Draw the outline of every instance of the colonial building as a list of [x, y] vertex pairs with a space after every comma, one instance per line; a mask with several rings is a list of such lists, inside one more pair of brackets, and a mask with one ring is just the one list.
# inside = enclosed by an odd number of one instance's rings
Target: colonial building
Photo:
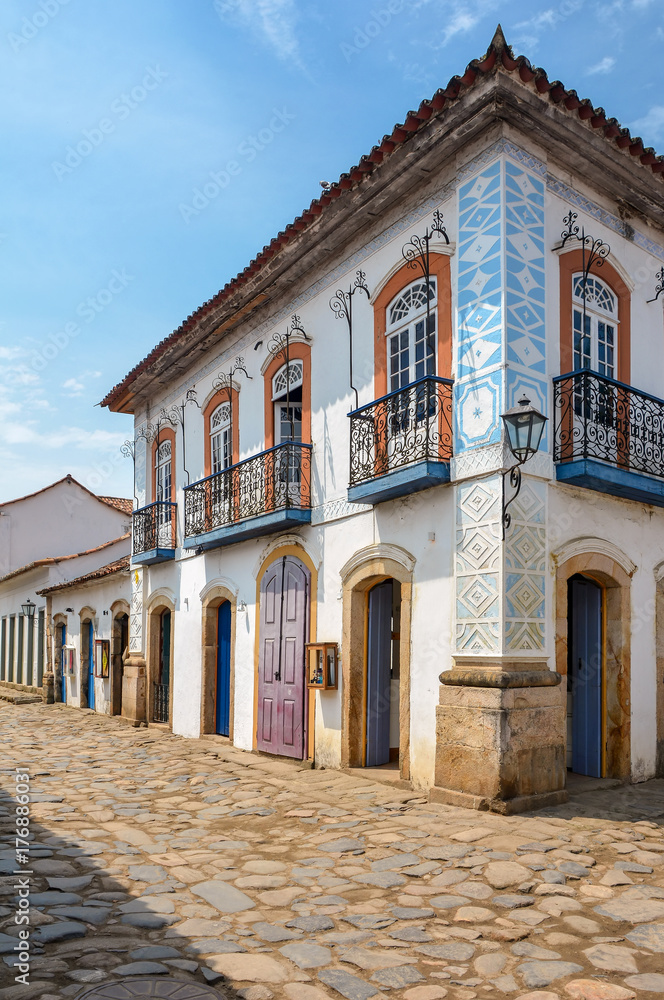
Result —
[[[239, 747], [316, 761], [328, 767], [398, 765], [401, 776], [441, 800], [510, 811], [564, 800], [567, 771], [640, 780], [660, 772], [664, 733], [664, 407], [663, 403], [664, 161], [594, 105], [510, 51], [499, 28], [486, 54], [425, 101], [258, 254], [248, 267], [163, 341], [106, 396], [102, 405], [135, 415], [135, 478], [139, 507], [133, 514], [132, 598], [125, 682], [136, 722], [159, 720], [181, 735], [225, 734]], [[548, 418], [539, 451], [521, 467], [507, 445], [501, 416], [524, 400]]]
[[52, 661], [54, 665], [55, 699], [76, 707], [86, 707], [110, 715], [122, 715], [122, 686], [124, 657], [128, 650], [128, 620], [130, 592], [130, 556], [128, 552], [119, 558], [88, 573], [38, 591], [38, 596], [45, 598], [52, 644]]
[[[82, 592], [69, 591], [55, 623], [51, 611], [51, 594], [65, 594], [61, 587], [81, 577], [84, 582], [110, 564], [129, 560], [131, 499], [96, 496], [69, 475], [35, 493], [0, 504], [0, 681], [6, 692], [24, 691], [52, 700], [95, 708], [95, 684], [103, 707], [105, 691], [102, 680], [95, 681], [90, 651], [104, 626], [113, 602], [119, 614], [128, 611], [130, 588], [127, 571], [123, 582], [116, 574], [113, 579], [116, 590], [104, 604], [83, 600]], [[87, 637], [81, 647], [79, 636]]]

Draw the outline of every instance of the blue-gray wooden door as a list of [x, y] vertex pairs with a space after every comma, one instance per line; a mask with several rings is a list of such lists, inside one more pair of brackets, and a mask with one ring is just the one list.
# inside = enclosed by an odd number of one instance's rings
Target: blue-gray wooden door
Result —
[[230, 728], [231, 637], [231, 605], [229, 601], [224, 601], [219, 606], [217, 614], [217, 667], [216, 690], [216, 725], [215, 729], [218, 734], [229, 736]]
[[575, 578], [570, 581], [570, 665], [572, 676], [572, 768], [574, 772], [594, 777], [602, 777], [602, 755], [601, 750], [602, 728], [602, 589], [590, 579]]
[[370, 589], [368, 597], [367, 682], [366, 755], [365, 763], [367, 767], [388, 763], [390, 755], [390, 708], [393, 582], [389, 580]]

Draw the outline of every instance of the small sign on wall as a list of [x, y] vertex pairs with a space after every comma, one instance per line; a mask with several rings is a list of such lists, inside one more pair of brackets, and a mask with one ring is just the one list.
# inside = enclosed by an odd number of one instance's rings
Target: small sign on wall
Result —
[[94, 677], [109, 678], [110, 653], [110, 641], [105, 639], [96, 639], [94, 643]]
[[65, 645], [62, 650], [63, 662], [63, 671], [66, 676], [75, 676], [76, 652], [76, 648], [72, 645]]

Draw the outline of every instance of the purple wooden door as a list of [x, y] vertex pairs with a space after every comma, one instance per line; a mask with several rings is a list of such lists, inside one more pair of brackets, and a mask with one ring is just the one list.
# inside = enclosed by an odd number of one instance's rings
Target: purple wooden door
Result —
[[299, 560], [289, 556], [280, 558], [268, 567], [261, 582], [257, 741], [258, 749], [272, 753], [300, 759], [304, 758], [306, 729], [305, 645], [308, 632], [308, 609], [310, 574]]

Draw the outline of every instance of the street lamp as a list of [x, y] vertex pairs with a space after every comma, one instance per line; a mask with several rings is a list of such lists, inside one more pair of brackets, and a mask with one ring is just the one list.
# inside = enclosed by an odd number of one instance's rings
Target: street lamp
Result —
[[34, 618], [36, 606], [29, 598], [25, 603], [21, 605], [21, 611], [23, 615], [32, 621]]
[[[524, 395], [517, 405], [506, 412], [502, 417], [510, 450], [517, 463], [503, 474], [502, 538], [511, 524], [511, 514], [506, 510], [519, 494], [521, 486], [521, 466], [538, 451], [547, 418], [532, 406], [529, 399]], [[514, 493], [509, 500], [505, 502], [505, 482], [507, 475]]]

